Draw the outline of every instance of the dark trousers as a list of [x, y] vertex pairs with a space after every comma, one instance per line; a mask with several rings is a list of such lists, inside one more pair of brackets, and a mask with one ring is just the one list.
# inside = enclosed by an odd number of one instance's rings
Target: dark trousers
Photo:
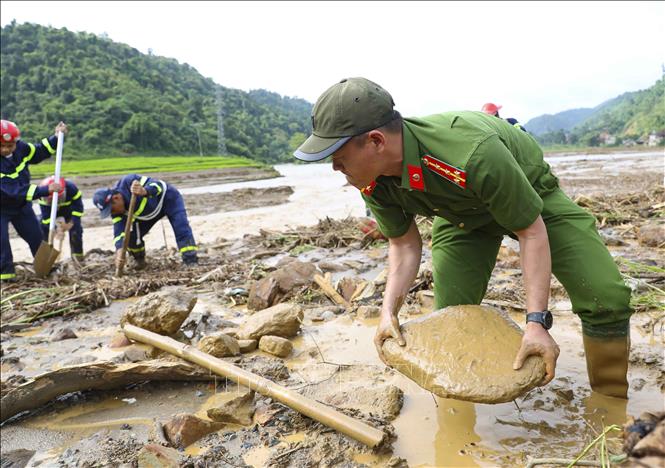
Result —
[[[72, 210], [68, 207], [64, 207], [57, 210], [56, 218], [59, 217], [63, 217], [66, 223], [72, 222], [73, 226], [69, 231], [69, 243], [72, 256], [80, 259], [83, 255], [83, 245], [82, 240], [83, 230], [80, 216], [73, 215]], [[41, 226], [44, 240], [48, 241], [50, 222], [50, 218], [44, 218], [42, 213]]]
[[34, 257], [42, 241], [42, 233], [36, 216], [32, 208], [32, 204], [29, 203], [18, 209], [11, 211], [0, 210], [0, 279], [9, 279], [15, 277], [15, 273], [9, 235], [9, 223], [11, 222], [20, 237], [24, 239], [29, 245], [31, 251]]
[[[145, 257], [145, 247], [141, 238], [150, 231], [156, 222], [160, 220], [163, 216], [167, 216], [174, 232], [178, 248], [184, 261], [195, 260], [197, 257], [197, 248], [189, 222], [183, 198], [179, 191], [172, 186], [168, 186], [162, 208], [160, 214], [151, 220], [147, 221], [137, 221], [134, 225], [130, 235], [128, 250], [133, 257], [139, 259]], [[137, 237], [137, 230], [140, 237]]]

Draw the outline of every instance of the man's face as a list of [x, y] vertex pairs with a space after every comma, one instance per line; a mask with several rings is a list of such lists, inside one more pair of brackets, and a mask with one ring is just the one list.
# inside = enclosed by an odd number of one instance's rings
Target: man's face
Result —
[[335, 152], [332, 157], [333, 169], [343, 173], [350, 184], [359, 189], [366, 187], [380, 175], [377, 171], [374, 163], [376, 160], [376, 146], [371, 140], [367, 139], [360, 141], [352, 139]]
[[125, 213], [125, 205], [124, 200], [121, 194], [116, 193], [112, 195], [111, 202], [111, 214], [114, 216], [119, 216]]
[[12, 154], [16, 148], [16, 141], [9, 142], [5, 141], [0, 141], [0, 155], [4, 157], [8, 156]]

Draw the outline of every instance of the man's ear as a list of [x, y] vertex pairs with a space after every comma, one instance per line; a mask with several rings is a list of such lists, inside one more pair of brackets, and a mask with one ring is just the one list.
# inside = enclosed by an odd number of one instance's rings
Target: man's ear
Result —
[[373, 145], [379, 152], [385, 147], [386, 142], [386, 138], [384, 134], [379, 130], [373, 130], [367, 133], [369, 143]]

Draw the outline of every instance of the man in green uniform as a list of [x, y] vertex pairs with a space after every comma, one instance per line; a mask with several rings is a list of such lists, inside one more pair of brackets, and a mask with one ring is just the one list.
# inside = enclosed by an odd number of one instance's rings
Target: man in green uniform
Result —
[[528, 134], [483, 112], [450, 112], [422, 118], [401, 118], [389, 93], [365, 78], [351, 78], [340, 81], [322, 94], [312, 110], [313, 133], [294, 154], [300, 160], [317, 161], [332, 155], [333, 169], [344, 173], [350, 183], [361, 190], [384, 235], [389, 238], [389, 273], [375, 343], [380, 355], [382, 342], [391, 336], [403, 344], [397, 314], [417, 274], [421, 257], [422, 243], [413, 215], [433, 216], [432, 251], [436, 308], [462, 304], [479, 304], [483, 298], [504, 234], [519, 239], [523, 280], [526, 293], [527, 323], [521, 346], [513, 366], [517, 370], [529, 355], [541, 355], [547, 364], [543, 385], [553, 380], [559, 348], [548, 332], [553, 322], [548, 307], [551, 272], [557, 277], [569, 293], [574, 311], [581, 320], [591, 388], [604, 395], [627, 398], [627, 369], [629, 345], [630, 293], [596, 229], [594, 217], [573, 203], [561, 190], [536, 141]]

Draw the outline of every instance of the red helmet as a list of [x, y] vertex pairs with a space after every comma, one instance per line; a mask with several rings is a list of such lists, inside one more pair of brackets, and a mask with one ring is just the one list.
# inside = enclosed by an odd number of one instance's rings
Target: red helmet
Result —
[[1, 140], [4, 142], [12, 142], [16, 141], [20, 139], [20, 131], [18, 127], [13, 122], [6, 120], [1, 120], [0, 126], [0, 130]]
[[502, 107], [501, 105], [497, 105], [493, 103], [487, 103], [482, 106], [482, 107], [481, 111], [487, 114], [492, 115], [496, 115], [498, 112]]
[[[58, 183], [62, 188], [58, 191], [59, 199], [59, 203], [64, 202], [65, 190], [65, 178], [60, 177]], [[56, 181], [54, 176], [50, 176], [40, 181], [40, 186], [47, 186]], [[52, 197], [52, 193], [47, 197], [45, 197], [48, 203], [51, 203]]]

